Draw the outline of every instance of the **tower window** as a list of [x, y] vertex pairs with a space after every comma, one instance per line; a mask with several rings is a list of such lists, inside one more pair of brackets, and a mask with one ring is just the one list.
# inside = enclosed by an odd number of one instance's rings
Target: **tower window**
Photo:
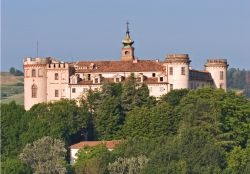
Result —
[[55, 90], [55, 97], [59, 97], [59, 90]]
[[185, 75], [185, 67], [181, 67], [181, 75]]
[[170, 67], [169, 70], [169, 75], [173, 75], [173, 67]]
[[34, 83], [31, 88], [31, 92], [33, 92], [31, 94], [32, 98], [37, 98], [37, 87]]
[[220, 80], [223, 80], [225, 78], [223, 77], [224, 75], [223, 71], [220, 71]]
[[163, 77], [160, 77], [160, 82], [163, 82]]
[[58, 73], [55, 73], [54, 79], [57, 80], [59, 80], [59, 76]]
[[76, 88], [72, 88], [72, 93], [75, 93], [76, 92]]
[[154, 73], [152, 73], [152, 77], [155, 77], [157, 75]]
[[125, 55], [128, 55], [129, 53], [129, 51], [125, 51]]
[[32, 69], [32, 77], [36, 77], [36, 70], [34, 69]]

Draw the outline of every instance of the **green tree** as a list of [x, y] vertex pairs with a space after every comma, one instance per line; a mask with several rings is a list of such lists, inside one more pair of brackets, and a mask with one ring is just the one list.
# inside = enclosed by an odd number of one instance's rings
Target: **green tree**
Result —
[[32, 171], [25, 163], [18, 159], [11, 157], [13, 158], [8, 158], [1, 162], [1, 173], [4, 174], [31, 174], [32, 172]]
[[95, 122], [95, 130], [97, 131], [96, 138], [103, 139], [112, 139], [116, 138], [118, 133], [119, 133], [121, 126], [124, 120], [124, 119], [120, 103], [119, 99], [116, 97], [105, 97], [102, 101], [102, 103], [100, 104], [96, 110], [94, 118]]
[[161, 96], [159, 101], [162, 102], [166, 102], [170, 104], [171, 106], [175, 106], [179, 105], [180, 102], [182, 98], [186, 96], [188, 94], [189, 90], [187, 89], [181, 89], [179, 90], [173, 90], [164, 95]]
[[63, 142], [57, 139], [53, 139], [50, 137], [44, 137], [36, 141], [31, 144], [27, 144], [20, 155], [20, 159], [26, 163], [33, 169], [34, 173], [39, 174], [45, 174], [43, 173], [50, 174], [57, 173], [61, 174], [66, 173], [66, 163], [65, 165], [66, 149], [63, 147], [65, 146]]
[[45, 136], [50, 136], [56, 138], [63, 139], [67, 148], [69, 144], [71, 144], [87, 138], [88, 127], [88, 123], [90, 118], [88, 108], [78, 107], [73, 100], [61, 100], [56, 102], [47, 104], [43, 103], [33, 106], [29, 111], [25, 113], [24, 118], [25, 122], [30, 122], [26, 128], [26, 132], [22, 134], [22, 141], [23, 145], [34, 141]]
[[109, 163], [108, 169], [110, 173], [111, 174], [139, 174], [142, 170], [147, 164], [149, 160], [146, 156], [142, 155], [141, 156], [128, 158], [118, 158], [115, 162], [111, 163]]
[[109, 162], [112, 161], [112, 156], [111, 154], [105, 146], [106, 145], [101, 144], [94, 147], [92, 147], [86, 146], [79, 150], [77, 154], [78, 157], [75, 164], [74, 163], [74, 167], [76, 174], [84, 173], [89, 174], [107, 174], [108, 172], [107, 167]]
[[[22, 106], [18, 105], [13, 101], [8, 104], [1, 104], [1, 158], [3, 159], [6, 157], [15, 157], [20, 152], [21, 148], [20, 137], [23, 132], [22, 127], [20, 123], [25, 112], [25, 111]], [[27, 123], [24, 124], [27, 125]]]
[[250, 159], [250, 142], [249, 140], [246, 148], [242, 148], [239, 146], [234, 147], [227, 155], [227, 159], [228, 167], [233, 173], [247, 173], [250, 171], [246, 171], [249, 169]]
[[136, 108], [127, 114], [125, 123], [124, 123], [122, 132], [125, 137], [130, 137], [128, 136], [134, 137], [138, 136], [139, 137], [148, 137], [152, 138], [171, 134], [174, 134], [176, 131], [178, 123], [178, 119], [175, 116], [175, 115], [174, 111], [172, 107], [166, 103], [163, 103], [151, 108], [145, 107], [140, 108]]
[[16, 69], [13, 67], [12, 66], [9, 70], [9, 73], [13, 75], [15, 75]]

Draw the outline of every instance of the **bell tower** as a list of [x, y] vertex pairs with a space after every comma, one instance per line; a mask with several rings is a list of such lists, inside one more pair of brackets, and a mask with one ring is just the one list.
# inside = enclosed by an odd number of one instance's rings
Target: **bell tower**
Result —
[[121, 59], [123, 61], [133, 61], [134, 59], [134, 47], [132, 46], [134, 42], [134, 40], [133, 42], [130, 36], [129, 28], [128, 24], [129, 25], [128, 21], [126, 24], [127, 24], [127, 28], [126, 35], [122, 42], [124, 46], [123, 46], [122, 50], [122, 54]]

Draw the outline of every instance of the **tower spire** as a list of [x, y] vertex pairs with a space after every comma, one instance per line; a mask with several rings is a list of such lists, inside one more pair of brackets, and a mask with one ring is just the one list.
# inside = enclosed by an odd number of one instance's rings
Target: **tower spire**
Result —
[[132, 47], [132, 46], [134, 42], [131, 38], [130, 36], [129, 27], [129, 23], [127, 20], [126, 25], [126, 29], [127, 29], [126, 31], [126, 35], [122, 42], [125, 48], [126, 47]]
[[124, 46], [123, 45], [122, 52], [122, 61], [133, 61], [134, 59], [134, 47], [132, 46], [134, 42], [131, 38], [130, 36], [129, 27], [129, 23], [127, 20], [126, 25], [126, 34], [122, 42]]

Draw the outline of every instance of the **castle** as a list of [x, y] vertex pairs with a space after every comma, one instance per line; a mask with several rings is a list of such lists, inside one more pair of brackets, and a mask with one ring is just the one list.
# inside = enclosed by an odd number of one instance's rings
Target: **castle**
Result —
[[154, 60], [140, 60], [135, 57], [133, 43], [135, 42], [131, 39], [129, 29], [127, 23], [127, 29], [125, 37], [122, 42], [123, 43], [123, 47], [121, 51], [121, 60], [111, 61], [91, 61], [63, 62], [50, 57], [44, 58], [26, 58], [23, 60], [24, 74], [24, 105], [26, 110], [28, 110], [35, 104], [45, 102], [51, 102], [59, 100], [63, 98], [72, 99], [79, 99], [90, 90], [100, 90], [103, 83], [108, 82], [112, 82], [117, 83], [125, 81], [133, 72], [135, 74], [137, 84], [147, 84], [151, 96], [159, 97], [174, 89], [182, 89], [186, 88], [190, 89], [194, 89], [206, 86], [213, 86], [227, 90], [226, 74], [228, 65], [226, 59], [208, 59], [205, 65], [205, 71], [193, 70], [190, 66], [191, 61], [188, 54], [173, 54], [167, 55], [164, 61]]

